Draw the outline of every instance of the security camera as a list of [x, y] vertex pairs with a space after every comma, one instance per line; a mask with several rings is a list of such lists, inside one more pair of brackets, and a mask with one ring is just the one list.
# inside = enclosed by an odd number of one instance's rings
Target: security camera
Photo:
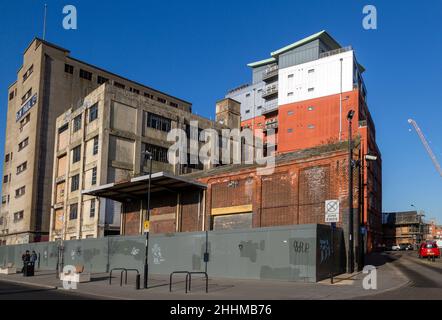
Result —
[[368, 161], [375, 161], [377, 160], [377, 156], [371, 155], [369, 155], [369, 154], [365, 156], [365, 160]]

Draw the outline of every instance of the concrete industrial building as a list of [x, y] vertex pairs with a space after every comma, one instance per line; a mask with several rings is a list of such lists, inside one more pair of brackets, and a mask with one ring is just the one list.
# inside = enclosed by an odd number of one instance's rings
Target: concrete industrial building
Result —
[[37, 38], [32, 41], [23, 53], [23, 64], [17, 72], [17, 81], [10, 85], [8, 93], [8, 105], [6, 126], [5, 153], [3, 168], [1, 213], [0, 222], [0, 244], [11, 244], [47, 240], [49, 232], [53, 178], [54, 143], [56, 118], [69, 109], [75, 110], [84, 105], [84, 98], [105, 82], [114, 86], [142, 96], [168, 108], [191, 112], [191, 104], [185, 101], [114, 74], [71, 57], [67, 50]]
[[[362, 225], [367, 232], [369, 248], [379, 246], [381, 242], [382, 222], [382, 160], [380, 151], [377, 145], [375, 127], [367, 105], [367, 92], [362, 75], [365, 69], [356, 59], [355, 51], [349, 46], [344, 48], [324, 30], [271, 53], [270, 58], [248, 64], [252, 71], [252, 83], [241, 86], [228, 92], [226, 96], [241, 103], [241, 127], [267, 130], [273, 128], [274, 142], [268, 141], [279, 154], [347, 140], [348, 136], [348, 122], [346, 118], [349, 110], [355, 110], [353, 130], [353, 135], [360, 137], [361, 147], [361, 186], [363, 190], [360, 200], [363, 214]], [[376, 161], [366, 162], [364, 156], [368, 154], [378, 156]], [[267, 138], [265, 134], [265, 146]]]
[[217, 120], [223, 120], [224, 125], [171, 106], [167, 106], [144, 96], [108, 84], [104, 84], [85, 97], [83, 106], [75, 110], [69, 110], [64, 114], [57, 118], [54, 157], [54, 169], [50, 237], [51, 241], [62, 238], [66, 240], [86, 238], [93, 238], [120, 233], [120, 203], [81, 194], [82, 190], [115, 183], [124, 182], [149, 171], [149, 163], [144, 160], [144, 150], [152, 153], [152, 172], [166, 172], [174, 176], [210, 168], [215, 164], [179, 164], [173, 165], [168, 162], [168, 149], [174, 143], [166, 138], [170, 129], [181, 129], [187, 133], [191, 121], [198, 121], [198, 130], [213, 128], [218, 132], [227, 128], [240, 128], [239, 104], [227, 99], [217, 104]]

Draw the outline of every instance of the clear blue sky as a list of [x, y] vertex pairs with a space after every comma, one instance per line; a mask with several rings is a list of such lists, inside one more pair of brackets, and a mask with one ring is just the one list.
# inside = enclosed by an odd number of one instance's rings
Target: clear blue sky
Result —
[[[358, 59], [366, 68], [365, 80], [368, 91], [368, 103], [376, 125], [377, 139], [383, 158], [383, 211], [409, 210], [411, 203], [426, 211], [427, 218], [437, 217], [442, 224], [442, 180], [414, 131], [409, 131], [408, 118], [414, 118], [421, 127], [437, 157], [442, 161], [442, 61], [442, 1], [417, 1], [287, 1], [63, 1], [47, 0], [49, 6], [47, 40], [71, 50], [73, 56], [192, 102], [197, 113], [213, 119], [215, 101], [225, 94], [226, 90], [250, 81], [251, 75], [246, 63], [268, 57], [270, 52], [318, 31], [325, 29], [343, 45], [351, 45], [355, 48]], [[24, 50], [34, 36], [42, 34], [43, 1], [38, 0], [0, 1], [0, 97], [0, 157], [3, 152], [8, 86], [15, 80]], [[62, 27], [62, 7], [69, 4], [76, 5], [78, 12], [78, 30], [65, 31]], [[362, 7], [367, 4], [374, 4], [378, 11], [378, 29], [366, 31], [362, 27]]]

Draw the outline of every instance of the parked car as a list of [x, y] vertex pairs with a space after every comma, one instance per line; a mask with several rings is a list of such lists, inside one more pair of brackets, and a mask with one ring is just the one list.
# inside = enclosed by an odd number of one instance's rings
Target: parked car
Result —
[[427, 259], [435, 261], [436, 258], [440, 258], [440, 250], [438, 247], [436, 242], [432, 241], [427, 241], [423, 243], [422, 243], [419, 249], [418, 256], [420, 258], [427, 258]]
[[395, 246], [394, 244], [391, 248], [392, 251], [400, 251], [401, 249], [400, 245], [395, 244]]

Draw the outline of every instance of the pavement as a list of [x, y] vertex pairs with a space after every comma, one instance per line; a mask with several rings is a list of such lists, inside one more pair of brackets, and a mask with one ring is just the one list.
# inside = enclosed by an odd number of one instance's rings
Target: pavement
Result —
[[79, 283], [76, 290], [65, 290], [60, 280], [56, 279], [55, 272], [51, 271], [36, 272], [35, 277], [25, 277], [21, 274], [9, 275], [0, 275], [0, 299], [9, 298], [15, 294], [9, 295], [4, 287], [8, 285], [24, 286], [42, 290], [42, 295], [56, 291], [61, 293], [60, 299], [64, 299], [66, 295], [71, 295], [73, 299], [82, 298], [95, 299], [142, 300], [281, 300], [302, 299], [313, 300], [366, 299], [372, 297], [383, 299], [383, 295], [387, 295], [391, 292], [395, 293], [407, 287], [412, 283], [409, 276], [401, 268], [400, 257], [388, 254], [373, 254], [365, 262], [376, 266], [377, 284], [376, 290], [367, 290], [363, 288], [363, 279], [368, 275], [361, 272], [350, 274], [345, 274], [335, 277], [334, 284], [331, 284], [329, 279], [316, 283], [306, 283], [266, 280], [245, 280], [209, 277], [208, 293], [205, 293], [205, 280], [196, 276], [192, 279], [192, 291], [186, 294], [184, 276], [178, 275], [174, 278], [172, 292], [169, 292], [169, 277], [165, 275], [152, 275], [149, 279], [149, 289], [135, 290], [135, 277], [129, 275], [127, 284], [120, 286], [119, 275], [114, 277], [110, 286], [108, 273], [92, 274], [90, 283]]

